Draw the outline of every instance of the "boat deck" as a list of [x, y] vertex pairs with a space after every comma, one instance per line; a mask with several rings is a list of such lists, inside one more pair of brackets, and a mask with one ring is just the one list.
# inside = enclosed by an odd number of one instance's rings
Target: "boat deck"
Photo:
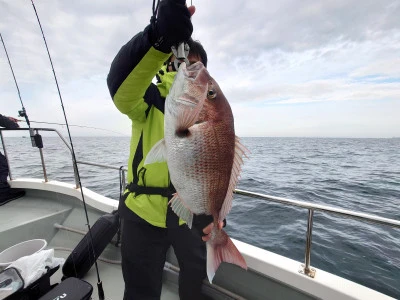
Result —
[[[0, 207], [0, 251], [26, 240], [33, 239], [45, 239], [48, 243], [47, 249], [55, 249], [55, 257], [67, 258], [71, 252], [82, 238], [84, 234], [57, 228], [61, 225], [65, 227], [84, 232], [87, 230], [85, 217], [82, 203], [69, 195], [47, 191], [28, 189], [24, 197], [14, 200]], [[272, 280], [267, 282], [263, 276], [253, 273], [251, 279], [238, 277], [224, 288], [249, 289], [254, 292], [250, 299], [296, 299], [303, 300], [316, 299]], [[123, 299], [124, 285], [120, 263], [120, 249], [110, 243], [98, 259], [98, 267], [104, 290], [107, 299]], [[163, 279], [162, 300], [178, 299], [178, 274], [175, 270], [165, 269]], [[231, 296], [204, 285], [203, 292], [215, 299], [245, 299], [249, 297]], [[83, 279], [91, 283], [93, 287], [93, 298], [98, 300], [97, 291], [97, 273], [93, 266]], [[215, 282], [223, 282], [223, 275], [217, 275], [222, 272], [235, 273], [236, 266], [222, 265], [215, 278]], [[88, 212], [90, 223], [93, 224], [104, 213], [89, 207]], [[62, 273], [61, 268], [51, 277], [52, 283], [57, 283], [61, 281]], [[176, 260], [171, 250], [168, 256], [171, 263], [176, 264]]]
[[[82, 234], [56, 228], [54, 224], [61, 224], [64, 226], [83, 231], [87, 231], [85, 217], [81, 202], [71, 203], [72, 200], [65, 201], [65, 195], [58, 194], [50, 195], [39, 191], [29, 190], [24, 197], [14, 200], [0, 207], [0, 252], [22, 241], [33, 239], [44, 239], [48, 242], [47, 249], [55, 248], [55, 257], [67, 258], [73, 249], [79, 242], [83, 236]], [[101, 279], [103, 283], [103, 288], [107, 299], [122, 299], [124, 291], [124, 284], [120, 263], [120, 249], [110, 244], [102, 254], [101, 257], [111, 261], [105, 262], [101, 260], [97, 262]], [[176, 284], [166, 278], [163, 287], [161, 299], [170, 300], [178, 298], [178, 289]], [[93, 266], [83, 279], [91, 283], [93, 287], [93, 299], [98, 299], [97, 290], [97, 273]], [[102, 213], [89, 209], [89, 220], [92, 225]], [[61, 268], [51, 277], [52, 283], [60, 283], [62, 274]]]

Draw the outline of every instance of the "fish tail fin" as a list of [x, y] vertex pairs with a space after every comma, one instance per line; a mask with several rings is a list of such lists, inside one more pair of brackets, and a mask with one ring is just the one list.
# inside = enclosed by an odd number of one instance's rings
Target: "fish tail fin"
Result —
[[232, 241], [224, 230], [213, 229], [215, 235], [214, 239], [213, 236], [207, 243], [207, 275], [210, 283], [211, 283], [218, 268], [221, 263], [224, 262], [235, 264], [246, 270], [247, 270], [247, 265], [243, 257]]

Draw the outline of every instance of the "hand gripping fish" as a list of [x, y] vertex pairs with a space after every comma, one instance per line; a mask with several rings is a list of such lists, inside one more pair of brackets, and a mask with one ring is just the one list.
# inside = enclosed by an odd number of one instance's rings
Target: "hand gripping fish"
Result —
[[145, 164], [166, 161], [169, 169], [171, 181], [177, 191], [169, 202], [173, 210], [191, 228], [194, 214], [203, 214], [212, 215], [214, 224], [210, 238], [207, 242], [207, 275], [210, 283], [222, 261], [235, 264], [247, 270], [246, 262], [225, 231], [218, 228], [218, 222], [224, 220], [232, 206], [233, 192], [237, 183], [247, 149], [239, 142], [239, 138], [235, 136], [233, 115], [229, 104], [218, 85], [200, 61], [187, 67], [182, 63], [176, 76], [165, 103], [164, 138], [154, 145], [146, 157]]

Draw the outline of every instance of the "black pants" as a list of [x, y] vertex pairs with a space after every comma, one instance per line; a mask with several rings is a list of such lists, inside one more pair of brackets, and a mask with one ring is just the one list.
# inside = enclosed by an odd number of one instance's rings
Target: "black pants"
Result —
[[0, 182], [7, 182], [7, 179], [9, 172], [7, 161], [6, 157], [0, 152]]
[[9, 172], [7, 161], [5, 156], [0, 152], [0, 194], [3, 195], [9, 192], [10, 188], [9, 183], [8, 185], [7, 179]]
[[162, 284], [162, 274], [168, 248], [172, 245], [178, 260], [180, 269], [179, 282], [179, 293], [180, 299], [206, 299], [201, 294], [201, 287], [203, 279], [206, 277], [206, 252], [205, 243], [185, 225], [172, 228], [161, 228], [153, 226], [144, 221], [140, 222], [125, 219], [123, 222], [123, 227], [121, 251], [122, 255], [122, 270], [125, 283], [125, 289], [124, 300], [136, 300], [159, 299], [161, 294]]
[[9, 172], [7, 161], [6, 157], [0, 152], [0, 206], [5, 204], [12, 200], [19, 198], [25, 195], [25, 191], [18, 189], [11, 188], [7, 181], [7, 179]]

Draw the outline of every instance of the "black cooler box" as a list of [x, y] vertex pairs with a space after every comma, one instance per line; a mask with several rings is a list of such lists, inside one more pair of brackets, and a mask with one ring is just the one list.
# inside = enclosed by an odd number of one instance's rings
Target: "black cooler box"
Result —
[[56, 299], [69, 300], [87, 300], [91, 299], [92, 291], [93, 293], [93, 288], [91, 284], [83, 280], [73, 277], [69, 277], [63, 281], [55, 287], [49, 292], [40, 298], [38, 300], [52, 300]]

